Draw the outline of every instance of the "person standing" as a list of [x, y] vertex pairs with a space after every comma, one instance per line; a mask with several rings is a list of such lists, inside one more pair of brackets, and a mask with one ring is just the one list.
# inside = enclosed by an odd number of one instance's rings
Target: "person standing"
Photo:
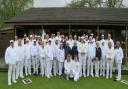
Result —
[[85, 78], [86, 76], [86, 68], [87, 64], [86, 66], [87, 62], [87, 43], [85, 43], [84, 38], [85, 37], [81, 37], [81, 42], [78, 47], [79, 56], [80, 66], [80, 76], [82, 76], [82, 73]]
[[95, 43], [93, 41], [91, 36], [90, 35], [89, 40], [87, 50], [87, 59], [88, 57], [87, 62], [87, 76], [89, 76], [91, 74], [92, 77], [94, 77], [93, 72], [93, 62], [92, 61], [95, 57]]
[[95, 53], [95, 57], [93, 61], [95, 66], [95, 77], [99, 77], [99, 63], [101, 58], [101, 54], [102, 54], [99, 42], [97, 40], [96, 44], [96, 48], [95, 46], [96, 52]]
[[121, 47], [121, 45], [119, 41], [116, 42], [115, 55], [115, 60], [118, 72], [117, 79], [117, 80], [121, 80], [121, 69], [123, 57], [124, 55], [123, 56], [123, 51]]
[[110, 78], [108, 77], [112, 78], [112, 75], [113, 65], [115, 54], [114, 48], [112, 47], [112, 43], [110, 42], [108, 42], [108, 47], [106, 51], [106, 59], [107, 63], [107, 67], [106, 71], [107, 69], [106, 74], [106, 79]]
[[22, 40], [20, 38], [18, 41], [18, 46], [16, 48], [17, 58], [18, 62], [16, 66], [16, 79], [18, 79], [18, 77], [23, 78], [24, 78], [23, 74], [24, 60], [24, 48], [22, 44]]
[[65, 57], [65, 52], [63, 47], [63, 43], [60, 43], [60, 47], [58, 51], [58, 60], [59, 72], [59, 76], [61, 76], [62, 75], [63, 65]]
[[38, 52], [39, 50], [39, 55], [40, 65], [40, 69], [41, 73], [40, 73], [42, 77], [43, 77], [45, 73], [45, 68], [46, 70], [45, 65], [46, 61], [45, 63], [46, 60], [45, 57], [46, 59], [45, 54], [46, 56], [45, 51], [44, 42], [40, 41], [39, 44], [39, 48]]
[[15, 73], [16, 68], [17, 58], [16, 50], [14, 46], [14, 41], [12, 40], [10, 40], [10, 46], [6, 49], [5, 54], [5, 63], [7, 64], [8, 68], [8, 85], [12, 85], [12, 82], [16, 83], [16, 81], [17, 83], [15, 74], [16, 72]]
[[31, 50], [31, 46], [29, 42], [29, 39], [27, 37], [25, 42], [24, 49], [24, 53], [25, 67], [25, 73], [27, 77], [28, 74], [31, 75], [31, 56], [30, 52]]
[[33, 46], [32, 44], [30, 52], [31, 54], [32, 60], [33, 72], [34, 76], [36, 74], [38, 74], [38, 47], [36, 43], [36, 40], [33, 40]]
[[101, 75], [105, 76], [105, 72], [106, 62], [106, 40], [104, 39], [104, 35], [101, 35], [100, 46], [102, 52], [101, 56], [100, 65], [100, 76], [103, 76]]
[[46, 46], [45, 50], [46, 58], [46, 69], [45, 73], [47, 78], [50, 78], [52, 75], [52, 66], [53, 56], [53, 52], [51, 44], [51, 40], [49, 40], [47, 45]]

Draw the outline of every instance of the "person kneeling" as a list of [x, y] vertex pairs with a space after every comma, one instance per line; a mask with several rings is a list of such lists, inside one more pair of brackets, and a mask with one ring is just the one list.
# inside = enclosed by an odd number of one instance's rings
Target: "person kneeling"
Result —
[[64, 63], [64, 71], [66, 75], [66, 78], [68, 81], [71, 75], [71, 69], [72, 61], [70, 55], [71, 54], [67, 54], [66, 59]]
[[72, 65], [71, 69], [71, 73], [74, 79], [74, 81], [78, 81], [80, 76], [80, 64], [78, 60], [78, 56], [76, 55], [74, 55], [74, 61], [73, 59], [72, 63], [71, 67]]

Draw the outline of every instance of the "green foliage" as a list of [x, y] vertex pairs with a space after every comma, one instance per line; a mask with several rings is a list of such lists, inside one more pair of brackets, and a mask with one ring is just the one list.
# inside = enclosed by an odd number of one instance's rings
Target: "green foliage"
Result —
[[33, 0], [0, 0], [0, 27], [1, 27], [5, 26], [3, 21], [9, 19], [11, 17], [16, 16], [14, 15], [18, 14], [26, 9], [30, 7], [30, 2], [31, 4]]
[[67, 5], [65, 6], [70, 7], [85, 7], [98, 8], [120, 8], [124, 7], [123, 3], [121, 3], [125, 0], [72, 0], [71, 3], [70, 3]]

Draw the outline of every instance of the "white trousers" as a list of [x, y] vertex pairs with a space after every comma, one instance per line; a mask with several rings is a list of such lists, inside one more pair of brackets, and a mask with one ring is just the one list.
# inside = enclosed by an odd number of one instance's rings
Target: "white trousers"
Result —
[[46, 62], [45, 58], [40, 58], [40, 67], [41, 75], [43, 78], [45, 71], [45, 65], [46, 67], [45, 62], [46, 64], [45, 60]]
[[78, 81], [80, 76], [79, 77], [79, 73], [73, 72], [74, 81]]
[[105, 57], [102, 57], [100, 61], [100, 76], [103, 76], [101, 75], [105, 76], [105, 74], [106, 62]]
[[16, 71], [15, 72], [16, 68], [16, 65], [14, 64], [9, 64], [8, 69], [8, 84], [11, 84], [11, 80], [14, 82], [16, 79], [15, 73]]
[[57, 73], [57, 59], [58, 58], [54, 57], [53, 62], [53, 73], [55, 77]]
[[118, 74], [117, 78], [121, 80], [121, 69], [122, 63], [116, 63], [118, 72]]
[[62, 74], [63, 66], [63, 62], [59, 62], [61, 61], [57, 62], [59, 63], [59, 76], [63, 75]]
[[108, 77], [112, 78], [112, 73], [113, 67], [113, 63], [112, 63], [108, 61], [107, 62], [107, 63], [106, 75], [107, 79]]
[[24, 78], [23, 77], [23, 70], [24, 64], [24, 60], [20, 61], [19, 61], [16, 66], [16, 79], [18, 79], [18, 77]]
[[39, 63], [39, 59], [36, 55], [36, 57], [32, 57], [32, 62], [33, 70], [33, 74], [36, 74], [34, 73], [38, 74]]
[[87, 65], [86, 55], [81, 55], [80, 58], [80, 75], [84, 74], [82, 75], [85, 76], [86, 76], [86, 65], [87, 67], [86, 63]]
[[95, 76], [97, 76], [98, 78], [99, 74], [99, 61], [95, 61], [94, 66], [95, 64]]
[[46, 65], [45, 76], [48, 78], [50, 78], [51, 71], [50, 66], [51, 65], [50, 60], [49, 58], [46, 58]]
[[31, 59], [25, 59], [25, 74], [28, 75], [28, 74], [31, 75]]
[[93, 76], [93, 65], [92, 58], [89, 58], [88, 56], [87, 65], [87, 75], [88, 77], [91, 73], [91, 76]]

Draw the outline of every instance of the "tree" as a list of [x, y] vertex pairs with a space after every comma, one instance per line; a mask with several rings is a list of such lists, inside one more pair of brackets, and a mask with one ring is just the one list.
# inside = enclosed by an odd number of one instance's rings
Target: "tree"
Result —
[[86, 7], [97, 8], [95, 7], [100, 8], [107, 8], [105, 7], [110, 8], [120, 8], [124, 7], [123, 2], [125, 0], [72, 0], [71, 3], [68, 4], [67, 7]]
[[5, 25], [3, 21], [9, 19], [11, 17], [15, 16], [15, 15], [20, 13], [30, 7], [30, 4], [34, 3], [33, 2], [33, 0], [0, 0], [0, 27], [3, 27]]

